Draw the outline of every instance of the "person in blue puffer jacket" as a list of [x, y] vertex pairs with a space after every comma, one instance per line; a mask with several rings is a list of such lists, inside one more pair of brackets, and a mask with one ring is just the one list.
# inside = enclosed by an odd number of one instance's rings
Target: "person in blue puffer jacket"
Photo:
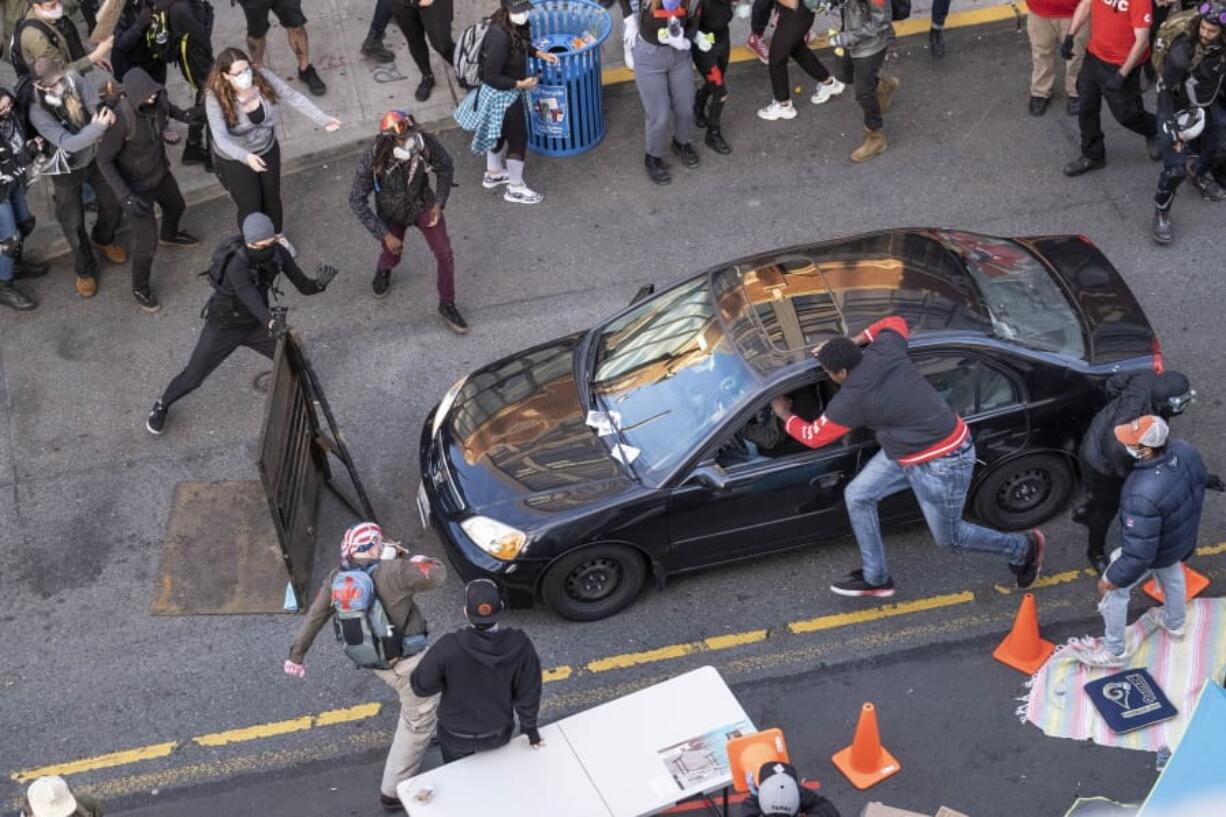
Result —
[[1190, 443], [1179, 439], [1168, 441], [1169, 427], [1159, 416], [1146, 415], [1114, 428], [1115, 438], [1136, 461], [1122, 491], [1119, 514], [1108, 536], [1110, 542], [1119, 544], [1098, 584], [1099, 608], [1104, 620], [1105, 637], [1074, 643], [1077, 659], [1092, 666], [1119, 667], [1127, 664], [1129, 656], [1125, 642], [1127, 608], [1132, 588], [1153, 574], [1164, 592], [1165, 606], [1147, 611], [1146, 615], [1157, 628], [1165, 629], [1174, 640], [1183, 639], [1185, 619], [1185, 578], [1182, 564], [1195, 550], [1206, 488], [1224, 490], [1221, 478], [1209, 474], [1199, 453]]

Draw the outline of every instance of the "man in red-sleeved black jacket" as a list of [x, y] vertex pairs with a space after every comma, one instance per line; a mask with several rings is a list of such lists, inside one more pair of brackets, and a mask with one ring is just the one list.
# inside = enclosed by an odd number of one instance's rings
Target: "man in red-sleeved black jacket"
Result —
[[771, 405], [791, 436], [813, 449], [828, 445], [858, 426], [873, 429], [881, 449], [848, 485], [844, 496], [851, 524], [861, 552], [863, 566], [830, 588], [839, 595], [886, 597], [894, 595], [894, 583], [888, 572], [877, 507], [881, 499], [911, 487], [937, 544], [956, 551], [966, 550], [1006, 555], [1019, 587], [1029, 587], [1041, 571], [1046, 538], [1037, 528], [1021, 535], [994, 531], [964, 521], [963, 512], [975, 462], [975, 449], [968, 427], [910, 361], [907, 354], [909, 330], [904, 318], [893, 316], [878, 321], [852, 339], [838, 337], [819, 346], [815, 353], [826, 374], [841, 387], [817, 422], [809, 423], [791, 413], [789, 397], [780, 396]]

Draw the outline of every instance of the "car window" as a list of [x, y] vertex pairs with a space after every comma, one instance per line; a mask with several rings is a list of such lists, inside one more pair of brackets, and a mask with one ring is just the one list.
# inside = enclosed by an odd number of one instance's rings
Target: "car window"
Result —
[[915, 362], [920, 371], [960, 416], [968, 417], [1022, 402], [1017, 387], [1009, 377], [975, 357], [963, 355], [927, 355], [917, 357]]

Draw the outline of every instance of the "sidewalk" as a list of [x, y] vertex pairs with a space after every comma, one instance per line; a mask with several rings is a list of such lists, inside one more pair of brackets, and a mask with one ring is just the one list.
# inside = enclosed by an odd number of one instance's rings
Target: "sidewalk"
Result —
[[[734, 691], [758, 728], [782, 727], [795, 765], [804, 776], [820, 780], [821, 790], [845, 817], [854, 817], [872, 800], [933, 815], [942, 804], [974, 817], [1052, 817], [1063, 813], [1076, 797], [1102, 795], [1124, 802], [1140, 802], [1156, 778], [1153, 754], [1046, 737], [1032, 725], [1019, 723], [1014, 714], [1015, 699], [1023, 694], [1024, 676], [990, 659], [993, 643], [977, 640], [951, 646], [933, 646], [832, 670], [816, 667], [801, 675], [734, 686]], [[380, 814], [376, 795], [383, 757], [367, 756], [354, 766], [325, 765], [243, 783], [231, 783], [119, 814], [129, 817], [209, 817], [222, 814], [234, 817], [325, 817]], [[862, 702], [875, 703], [883, 745], [900, 761], [902, 772], [863, 793], [854, 789], [830, 763], [830, 755], [850, 742]], [[550, 781], [526, 781], [521, 797], [535, 789], [545, 805]], [[1088, 622], [1048, 634], [1058, 639], [1083, 632]], [[434, 748], [426, 758], [427, 767], [441, 762]]]
[[[391, 108], [409, 109], [422, 123], [451, 124], [450, 115], [465, 93], [441, 59], [431, 51], [432, 67], [439, 82], [427, 103], [417, 103], [413, 95], [421, 75], [409, 56], [406, 41], [393, 20], [383, 42], [397, 55], [393, 63], [380, 64], [360, 55], [360, 47], [368, 30], [374, 7], [373, 0], [303, 0], [312, 62], [328, 86], [328, 94], [314, 100], [323, 110], [340, 118], [345, 126], [333, 135], [292, 114], [282, 118], [279, 136], [285, 174], [315, 165], [346, 152], [373, 136], [380, 114]], [[30, 190], [30, 205], [40, 223], [29, 243], [35, 255], [54, 258], [68, 249], [52, 213], [50, 184], [43, 179]], [[178, 163], [182, 145], [170, 147], [177, 179], [189, 206], [226, 195], [216, 178], [198, 166], [186, 167]], [[216, 16], [213, 37], [214, 53], [232, 44], [245, 49], [245, 20], [241, 8], [224, 0], [214, 0]], [[267, 37], [267, 64], [298, 89], [308, 93], [296, 79], [296, 64], [284, 33], [274, 15]], [[615, 2], [612, 8], [613, 30], [601, 50], [606, 82], [628, 82], [633, 76], [622, 69], [622, 27], [620, 8]], [[454, 38], [458, 39], [464, 28], [497, 8], [498, 0], [455, 0]], [[168, 79], [169, 95], [177, 104], [190, 106], [193, 96], [176, 68], [171, 67]], [[900, 27], [906, 34], [926, 29], [931, 0], [916, 0], [911, 18]], [[956, 12], [1000, 8], [993, 0], [953, 0], [950, 26], [957, 25]], [[742, 46], [748, 34], [748, 21], [736, 18], [732, 25], [733, 46]], [[12, 68], [6, 64], [0, 71], [0, 82], [12, 83]], [[838, 21], [819, 18], [814, 30], [821, 32]]]

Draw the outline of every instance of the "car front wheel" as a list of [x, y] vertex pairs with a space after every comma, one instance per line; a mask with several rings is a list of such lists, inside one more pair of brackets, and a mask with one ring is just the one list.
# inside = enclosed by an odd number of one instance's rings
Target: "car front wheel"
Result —
[[570, 620], [593, 621], [613, 615], [630, 604], [642, 588], [647, 576], [647, 567], [643, 556], [632, 548], [623, 545], [603, 544], [583, 548], [563, 556], [549, 569], [542, 586], [542, 594], [547, 605], [557, 614]]
[[1032, 454], [1009, 461], [993, 469], [982, 482], [976, 492], [973, 505], [976, 516], [990, 527], [1008, 531], [1017, 531], [1032, 528], [1051, 518], [1062, 509], [1071, 497], [1075, 482], [1073, 471], [1066, 458], [1048, 454]]

